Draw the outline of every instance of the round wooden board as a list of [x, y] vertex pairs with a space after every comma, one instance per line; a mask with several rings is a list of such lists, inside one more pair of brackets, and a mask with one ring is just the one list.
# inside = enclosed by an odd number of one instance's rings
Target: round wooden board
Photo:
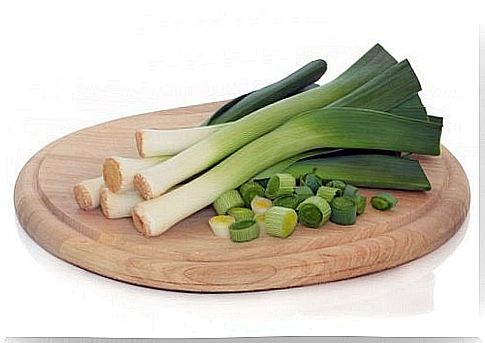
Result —
[[[79, 131], [60, 139], [41, 150], [25, 165], [18, 178], [15, 190], [15, 204], [20, 223], [36, 242], [55, 256], [80, 267], [104, 276], [134, 284], [164, 289], [200, 292], [230, 292], [275, 289], [313, 284], [349, 278], [383, 270], [405, 263], [431, 252], [453, 236], [464, 220], [469, 208], [469, 188], [466, 175], [458, 162], [444, 146], [440, 157], [419, 157], [432, 185], [432, 190], [428, 192], [391, 191], [399, 200], [397, 207], [388, 212], [378, 212], [369, 206], [364, 214], [359, 217], [356, 225], [344, 227], [330, 223], [319, 229], [298, 228], [289, 239], [280, 239], [266, 236], [247, 243], [236, 243], [213, 236], [206, 221], [214, 214], [212, 209], [206, 208], [179, 223], [161, 236], [153, 238], [143, 237], [134, 230], [130, 219], [106, 220], [99, 211], [83, 211], [78, 209], [72, 194], [73, 185], [84, 179], [100, 176], [102, 160], [108, 155], [137, 156], [133, 137], [136, 128], [168, 128], [196, 126], [223, 103], [219, 102], [144, 114], [116, 120]], [[374, 190], [362, 189], [363, 194], [371, 194]]]

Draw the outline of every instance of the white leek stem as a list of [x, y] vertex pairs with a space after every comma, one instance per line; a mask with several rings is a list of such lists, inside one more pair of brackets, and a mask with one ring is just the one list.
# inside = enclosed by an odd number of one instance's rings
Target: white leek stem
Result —
[[100, 191], [104, 184], [102, 176], [95, 178], [82, 181], [76, 185], [73, 189], [75, 199], [79, 207], [84, 210], [90, 210], [94, 209], [98, 207], [100, 203]]
[[153, 166], [170, 158], [170, 156], [161, 156], [141, 159], [133, 158], [127, 158], [116, 156], [105, 158], [103, 165], [103, 174], [104, 182], [109, 189], [114, 193], [134, 190], [133, 183], [133, 178], [135, 174], [142, 170]]
[[[133, 209], [132, 214], [134, 223], [137, 230], [145, 236], [156, 236], [161, 234], [178, 222], [213, 202], [217, 197], [221, 195], [220, 188], [227, 190], [235, 187], [226, 186], [225, 184], [220, 187], [214, 185], [225, 183], [224, 181], [205, 174], [204, 175], [167, 193], [160, 197], [139, 203]], [[200, 191], [191, 193], [195, 189]]]
[[[133, 181], [135, 188], [143, 198], [147, 200], [155, 198], [166, 192], [174, 186], [184, 181], [193, 174], [193, 165], [198, 163], [202, 160], [208, 161], [213, 151], [217, 148], [209, 141], [203, 140], [196, 144], [196, 149], [189, 148], [181, 152], [176, 156], [184, 155], [181, 159], [173, 158], [149, 168], [142, 170], [135, 174]], [[219, 160], [210, 160], [209, 165], [215, 164]], [[232, 144], [226, 140], [227, 146]], [[224, 145], [221, 143], [221, 147]]]
[[100, 196], [100, 203], [102, 212], [104, 216], [110, 219], [115, 219], [119, 218], [130, 217], [132, 209], [135, 205], [143, 201], [139, 194], [135, 191], [129, 191], [121, 193], [115, 193], [111, 192], [108, 188], [102, 188]]
[[174, 155], [182, 151], [209, 136], [224, 126], [231, 125], [229, 122], [224, 124], [177, 129], [168, 129], [164, 130], [154, 129], [143, 129], [137, 130], [135, 136], [137, 148], [140, 156], [143, 157], [149, 157], [165, 155]]

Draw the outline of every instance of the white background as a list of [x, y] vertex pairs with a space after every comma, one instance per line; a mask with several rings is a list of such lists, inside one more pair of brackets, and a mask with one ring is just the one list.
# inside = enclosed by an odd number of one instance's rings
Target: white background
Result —
[[[1, 183], [2, 190], [0, 244], [1, 269], [0, 336], [212, 337], [227, 336], [290, 335], [468, 336], [479, 336], [478, 315], [478, 6], [475, 2], [461, 2], [460, 6], [441, 1], [372, 2], [340, 1], [338, 5], [315, 1], [226, 3], [222, 2], [144, 2], [128, 5], [123, 2], [19, 2], [1, 6], [0, 13], [0, 80], [2, 168]], [[35, 152], [53, 140], [75, 130], [111, 119], [150, 111], [231, 98], [277, 80], [312, 59], [323, 58], [328, 62], [328, 71], [321, 81], [331, 80], [377, 41], [398, 59], [409, 58], [424, 88], [421, 96], [430, 113], [445, 116], [443, 142], [457, 157], [467, 172], [472, 190], [472, 203], [469, 218], [458, 234], [442, 248], [418, 261], [375, 275], [323, 285], [280, 291], [222, 295], [206, 295], [159, 291], [132, 286], [97, 276], [67, 264], [46, 253], [28, 238], [16, 221], [13, 206], [13, 186], [19, 170]]]

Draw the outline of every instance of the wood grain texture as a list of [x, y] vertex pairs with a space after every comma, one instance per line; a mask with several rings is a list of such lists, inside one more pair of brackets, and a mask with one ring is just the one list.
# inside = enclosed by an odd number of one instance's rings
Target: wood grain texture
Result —
[[[420, 257], [439, 247], [458, 230], [468, 213], [470, 197], [467, 177], [458, 162], [444, 146], [440, 157], [419, 157], [433, 187], [430, 192], [391, 191], [399, 200], [397, 207], [387, 212], [378, 212], [369, 206], [364, 214], [359, 217], [356, 225], [344, 227], [330, 223], [319, 229], [298, 228], [289, 239], [266, 237], [240, 244], [213, 236], [206, 221], [215, 213], [208, 207], [181, 222], [159, 237], [147, 238], [137, 233], [129, 219], [106, 220], [99, 210], [86, 212], [78, 208], [73, 198], [72, 186], [81, 180], [99, 176], [103, 159], [108, 155], [137, 156], [133, 133], [138, 128], [177, 128], [197, 125], [223, 103], [219, 102], [150, 113], [120, 119], [75, 132], [51, 144], [40, 151], [25, 165], [18, 178], [15, 190], [15, 205], [20, 222], [27, 232], [38, 244], [57, 257], [92, 272], [129, 283], [164, 289], [200, 292], [230, 292], [262, 290], [300, 286], [350, 278], [394, 267]], [[372, 189], [361, 189], [362, 194], [372, 194]]]

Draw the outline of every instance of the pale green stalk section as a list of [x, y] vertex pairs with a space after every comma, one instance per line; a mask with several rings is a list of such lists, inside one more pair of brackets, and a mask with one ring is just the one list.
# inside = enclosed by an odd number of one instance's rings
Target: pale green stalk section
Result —
[[433, 123], [394, 116], [384, 112], [349, 108], [328, 108], [308, 112], [294, 119], [242, 148], [201, 176], [162, 197], [141, 203], [134, 208], [134, 221], [138, 230], [149, 236], [159, 235], [184, 218], [212, 203], [219, 195], [228, 190], [236, 188], [259, 172], [284, 159], [308, 150], [328, 147], [383, 149], [431, 154], [439, 154], [439, 140], [441, 132], [441, 125]]
[[169, 160], [139, 173], [135, 179], [135, 186], [142, 196], [147, 199], [159, 196], [175, 185], [195, 174], [215, 164], [238, 149], [279, 126], [289, 119], [300, 113], [310, 110], [324, 107], [348, 94], [358, 88], [396, 63], [393, 57], [388, 54], [380, 45], [376, 45], [340, 76], [329, 83], [264, 107], [216, 132], [205, 139], [193, 145]]
[[163, 130], [157, 129], [138, 129], [135, 135], [138, 153], [142, 157], [149, 157], [165, 155], [175, 155], [223, 128], [231, 124], [231, 123], [222, 124], [178, 129], [167, 129]]

